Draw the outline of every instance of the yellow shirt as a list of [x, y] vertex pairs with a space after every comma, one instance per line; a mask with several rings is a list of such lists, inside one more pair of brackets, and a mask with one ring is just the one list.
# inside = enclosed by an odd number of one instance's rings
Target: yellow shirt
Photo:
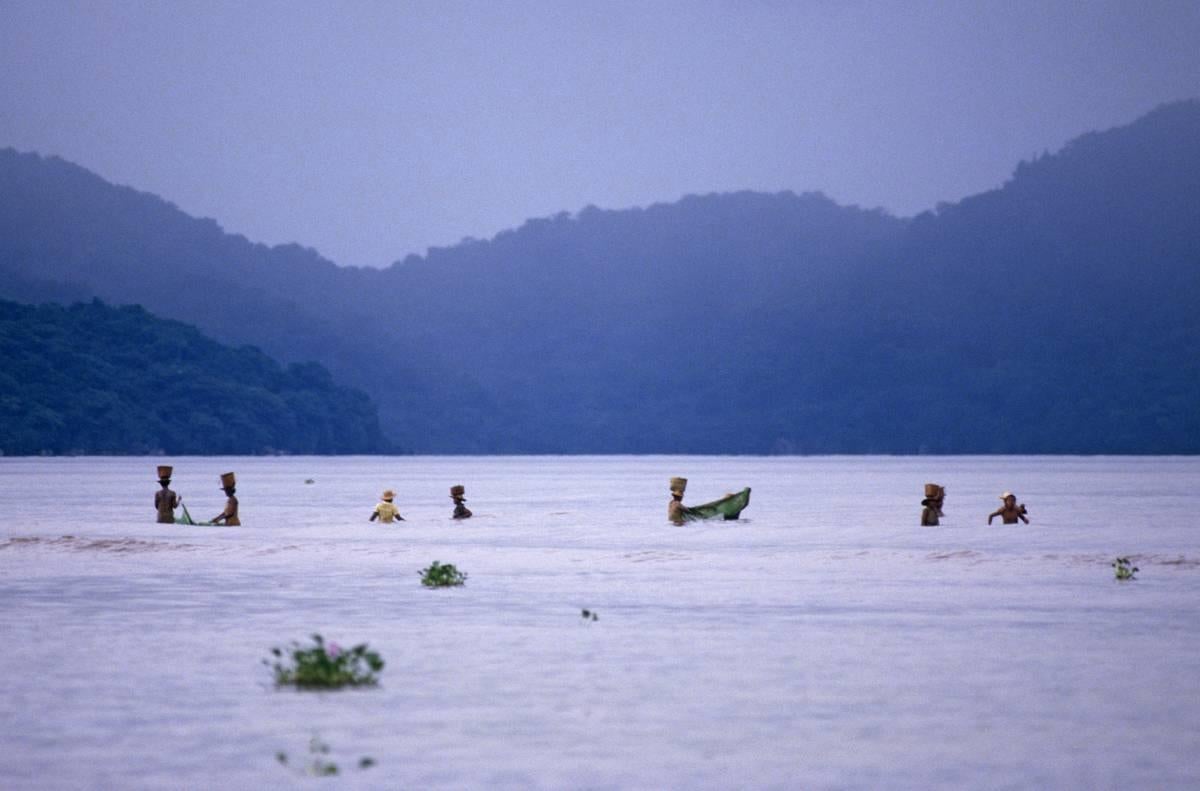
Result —
[[380, 517], [380, 521], [384, 523], [392, 523], [400, 514], [398, 507], [391, 502], [387, 501], [381, 501], [375, 508], [375, 513]]

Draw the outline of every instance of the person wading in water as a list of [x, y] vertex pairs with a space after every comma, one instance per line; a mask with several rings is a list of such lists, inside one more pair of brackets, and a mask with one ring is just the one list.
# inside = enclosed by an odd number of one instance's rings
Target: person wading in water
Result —
[[173, 471], [173, 466], [159, 465], [157, 469], [161, 489], [155, 495], [154, 501], [157, 512], [157, 523], [175, 523], [174, 509], [179, 506], [180, 500], [179, 496], [169, 488]]
[[945, 488], [937, 484], [927, 483], [925, 487], [925, 498], [921, 503], [923, 507], [921, 521], [921, 526], [939, 526], [939, 517], [944, 516], [943, 507], [945, 495]]
[[383, 523], [393, 523], [393, 521], [406, 521], [400, 514], [398, 507], [393, 504], [395, 493], [390, 489], [384, 491], [381, 496], [382, 502], [378, 503], [368, 521], [374, 521], [378, 519]]
[[458, 520], [470, 518], [473, 514], [465, 505], [465, 487], [461, 485], [451, 486], [450, 495], [454, 503], [453, 519]]
[[235, 495], [236, 487], [236, 479], [233, 471], [220, 475], [223, 490], [227, 496], [227, 501], [223, 512], [212, 519], [212, 524], [223, 524], [229, 526], [241, 526], [238, 510], [239, 504]]
[[668, 505], [668, 519], [673, 523], [677, 525], [682, 525], [686, 520], [686, 509], [682, 502], [684, 494], [686, 490], [687, 482], [686, 478], [673, 477], [670, 480], [671, 499]]
[[1019, 520], [1029, 525], [1029, 521], [1026, 515], [1026, 507], [1022, 504], [1018, 505], [1015, 495], [1010, 492], [1005, 492], [1000, 496], [1004, 503], [1002, 507], [988, 516], [988, 524], [992, 524], [992, 519], [997, 516], [1001, 517], [1004, 524], [1016, 524]]

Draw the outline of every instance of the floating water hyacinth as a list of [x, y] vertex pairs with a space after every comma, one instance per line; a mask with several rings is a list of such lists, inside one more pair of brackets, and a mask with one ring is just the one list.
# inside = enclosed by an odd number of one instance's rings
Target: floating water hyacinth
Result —
[[[275, 754], [277, 762], [301, 775], [316, 776], [337, 776], [340, 772], [339, 765], [329, 757], [332, 748], [317, 735], [313, 735], [309, 743], [310, 762], [303, 766], [291, 766], [287, 752], [280, 751]], [[364, 755], [357, 761], [357, 768], [362, 771], [375, 765], [375, 759]]]
[[262, 663], [271, 666], [276, 686], [294, 686], [301, 689], [335, 689], [348, 686], [375, 686], [378, 682], [377, 674], [384, 668], [384, 662], [377, 652], [369, 650], [367, 644], [359, 644], [347, 650], [334, 642], [326, 643], [320, 634], [312, 634], [312, 646], [302, 646], [294, 641], [288, 649], [277, 647], [270, 649], [274, 659], [264, 659]]
[[1140, 569], [1132, 565], [1130, 559], [1126, 557], [1118, 557], [1110, 564], [1114, 569], [1116, 580], [1132, 580], [1136, 579], [1135, 575]]
[[451, 587], [464, 585], [468, 575], [461, 572], [452, 564], [441, 564], [436, 560], [427, 568], [423, 569], [419, 572], [422, 585], [429, 587]]

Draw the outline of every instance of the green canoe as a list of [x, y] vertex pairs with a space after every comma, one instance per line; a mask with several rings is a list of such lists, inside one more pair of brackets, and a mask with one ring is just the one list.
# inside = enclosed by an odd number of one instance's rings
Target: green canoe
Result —
[[726, 520], [737, 520], [740, 514], [749, 504], [751, 489], [748, 487], [735, 494], [731, 494], [712, 502], [693, 507], [684, 507], [684, 516], [688, 521], [703, 520], [721, 517]]

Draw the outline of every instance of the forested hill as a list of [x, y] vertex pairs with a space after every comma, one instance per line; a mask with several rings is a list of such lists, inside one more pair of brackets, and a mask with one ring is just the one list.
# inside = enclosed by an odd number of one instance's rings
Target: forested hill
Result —
[[0, 295], [30, 301], [96, 295], [197, 324], [223, 341], [256, 344], [281, 360], [316, 359], [377, 400], [384, 429], [407, 449], [445, 452], [1025, 452], [1200, 453], [1200, 180], [1200, 102], [1166, 105], [1125, 127], [1084, 135], [1056, 153], [1018, 165], [1011, 180], [996, 189], [909, 219], [838, 205], [820, 195], [739, 193], [688, 197], [676, 203], [618, 211], [594, 209], [535, 220], [486, 241], [470, 240], [379, 270], [342, 269], [299, 247], [264, 248], [194, 219], [155, 197], [113, 186], [69, 162], [0, 151]]
[[69, 453], [157, 454], [370, 453], [389, 449], [381, 436], [375, 407], [364, 393], [336, 386], [327, 371], [317, 363], [294, 364], [284, 368], [255, 348], [226, 348], [184, 324], [157, 318], [138, 307], [113, 308], [96, 301], [66, 308], [56, 305], [28, 306], [0, 300], [0, 449], [4, 454]]

